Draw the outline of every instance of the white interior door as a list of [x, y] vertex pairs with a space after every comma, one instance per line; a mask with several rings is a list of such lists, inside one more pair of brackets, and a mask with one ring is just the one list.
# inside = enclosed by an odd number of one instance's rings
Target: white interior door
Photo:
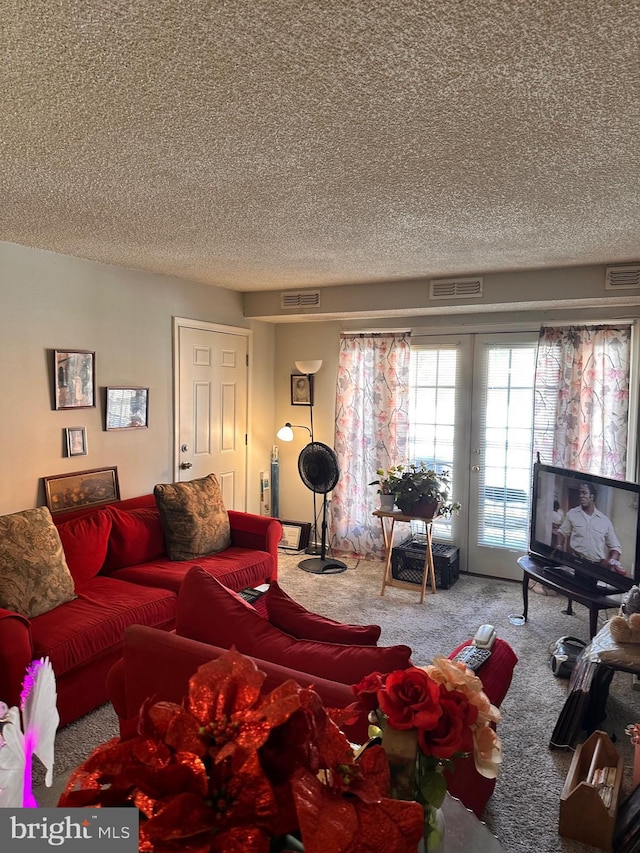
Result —
[[229, 330], [200, 323], [189, 325], [189, 321], [176, 320], [176, 410], [177, 416], [176, 435], [177, 481], [192, 480], [214, 472], [220, 483], [225, 505], [228, 509], [246, 510], [248, 346], [248, 332], [244, 330]]

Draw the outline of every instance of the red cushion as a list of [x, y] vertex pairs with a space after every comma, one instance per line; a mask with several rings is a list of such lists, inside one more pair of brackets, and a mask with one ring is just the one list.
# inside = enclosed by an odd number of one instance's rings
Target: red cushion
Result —
[[354, 684], [370, 673], [376, 671], [384, 673], [410, 666], [411, 648], [403, 645], [384, 647], [335, 644], [297, 639], [279, 630], [240, 597], [202, 569], [195, 567], [188, 572], [178, 595], [175, 631], [180, 635], [225, 648], [236, 647], [240, 652], [313, 675], [347, 684]]
[[67, 521], [57, 525], [58, 530], [63, 547], [67, 564], [72, 575], [76, 589], [81, 587], [98, 574], [105, 560], [112, 523], [110, 515], [103, 509], [89, 516]]
[[112, 519], [112, 526], [104, 568], [107, 572], [152, 560], [164, 554], [165, 549], [163, 528], [157, 508], [138, 508], [124, 511], [110, 506], [104, 511], [109, 513]]
[[167, 556], [144, 563], [127, 567], [113, 572], [112, 576], [124, 580], [148, 586], [156, 586], [178, 591], [188, 571], [195, 566], [199, 566], [219, 579], [224, 585], [236, 590], [257, 586], [269, 580], [272, 575], [274, 561], [269, 553], [232, 546], [222, 552], [193, 560], [176, 562], [170, 560]]
[[30, 622], [35, 657], [48, 656], [57, 677], [84, 664], [121, 647], [124, 629], [131, 624], [140, 624], [169, 630], [173, 629], [176, 601], [175, 593], [168, 590], [147, 588], [99, 575], [90, 581], [74, 600], [43, 614]]
[[362, 645], [376, 645], [381, 633], [381, 626], [373, 625], [364, 626], [340, 623], [309, 611], [286, 594], [276, 581], [272, 581], [268, 591], [264, 597], [268, 618], [272, 625], [298, 639], [315, 640], [331, 643]]

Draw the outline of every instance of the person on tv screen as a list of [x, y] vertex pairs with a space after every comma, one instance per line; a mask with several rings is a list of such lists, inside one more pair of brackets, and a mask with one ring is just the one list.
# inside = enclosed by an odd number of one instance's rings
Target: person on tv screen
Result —
[[570, 550], [578, 556], [624, 575], [624, 570], [619, 561], [621, 554], [621, 546], [610, 519], [596, 507], [597, 492], [592, 483], [581, 482], [578, 489], [579, 505], [567, 511], [563, 521], [558, 530], [559, 535], [565, 543], [565, 550]]
[[563, 513], [558, 500], [554, 500], [553, 504], [552, 523], [552, 542], [551, 540], [552, 547], [556, 548], [560, 546], [559, 534], [559, 530], [563, 520], [564, 520], [564, 513]]

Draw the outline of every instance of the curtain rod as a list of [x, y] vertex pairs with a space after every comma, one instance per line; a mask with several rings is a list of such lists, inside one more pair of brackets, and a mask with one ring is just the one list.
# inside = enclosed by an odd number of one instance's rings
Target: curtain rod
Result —
[[402, 328], [400, 329], [374, 329], [352, 330], [344, 330], [339, 334], [346, 336], [364, 335], [383, 334], [411, 334], [411, 328]]

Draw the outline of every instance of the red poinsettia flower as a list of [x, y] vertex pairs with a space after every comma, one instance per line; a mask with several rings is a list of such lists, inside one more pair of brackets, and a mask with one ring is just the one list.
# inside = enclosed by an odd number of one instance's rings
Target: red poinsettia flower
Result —
[[[325, 785], [314, 775], [300, 767], [292, 781], [300, 823], [300, 827], [306, 853], [325, 853], [330, 850], [334, 853], [377, 853], [381, 850], [392, 850], [396, 853], [414, 853], [424, 831], [424, 815], [422, 807], [417, 802], [396, 800], [378, 796], [374, 801], [364, 800], [354, 792], [351, 796], [339, 796], [335, 790]], [[363, 754], [363, 759], [368, 753], [373, 755], [372, 760], [385, 765], [387, 788], [389, 776], [383, 749], [375, 747]]]
[[[419, 804], [389, 800], [389, 765], [381, 747], [367, 748], [358, 760], [335, 720], [353, 719], [353, 709], [329, 713], [314, 690], [289, 681], [268, 693], [262, 693], [265, 678], [252, 661], [234, 650], [200, 668], [190, 681], [189, 694], [183, 705], [168, 702], [146, 703], [141, 712], [138, 737], [102, 745], [74, 772], [60, 801], [60, 806], [136, 806], [141, 812], [139, 850], [150, 853], [268, 853], [271, 838], [300, 830], [307, 853], [330, 849], [337, 852], [366, 853], [383, 849], [413, 853], [423, 830], [423, 814]], [[398, 701], [402, 697], [411, 699], [411, 719], [437, 722], [444, 713], [435, 714], [432, 691], [422, 670], [383, 683], [379, 674], [368, 682]], [[436, 731], [443, 745], [448, 745], [462, 703], [452, 695], [445, 717], [453, 723]]]

